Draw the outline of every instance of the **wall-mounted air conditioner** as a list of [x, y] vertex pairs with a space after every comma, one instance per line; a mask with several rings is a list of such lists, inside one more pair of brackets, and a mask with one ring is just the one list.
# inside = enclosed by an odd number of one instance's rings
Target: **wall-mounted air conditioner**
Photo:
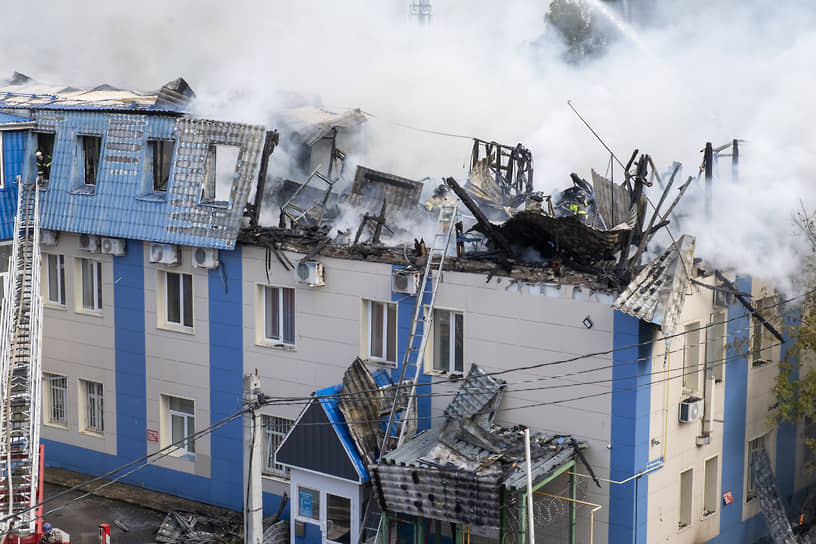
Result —
[[39, 234], [40, 238], [40, 244], [46, 246], [53, 246], [57, 244], [59, 236], [59, 232], [54, 230], [46, 229], [41, 229]]
[[300, 261], [296, 266], [294, 271], [296, 280], [301, 283], [305, 283], [312, 287], [323, 286], [325, 283], [323, 267], [322, 263], [311, 261]]
[[151, 263], [158, 263], [168, 265], [176, 265], [180, 263], [180, 253], [177, 245], [171, 244], [151, 243], [149, 249], [149, 259]]
[[207, 248], [196, 248], [193, 252], [193, 265], [198, 268], [211, 269], [217, 268], [219, 266], [218, 251], [217, 249]]
[[126, 253], [126, 240], [124, 239], [103, 237], [101, 240], [101, 252], [104, 254], [108, 254], [116, 256], [124, 256]]
[[679, 406], [679, 422], [691, 422], [701, 418], [704, 410], [704, 400], [695, 397], [691, 397], [682, 401]]
[[80, 234], [79, 239], [79, 249], [90, 252], [97, 253], [100, 251], [100, 240], [98, 236], [94, 235], [84, 234]]
[[395, 293], [401, 293], [413, 296], [416, 295], [419, 290], [421, 273], [417, 270], [395, 269], [392, 273], [392, 291]]

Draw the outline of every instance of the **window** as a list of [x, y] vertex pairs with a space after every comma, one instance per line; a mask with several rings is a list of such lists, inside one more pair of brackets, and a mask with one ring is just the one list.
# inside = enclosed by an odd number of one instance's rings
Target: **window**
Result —
[[752, 468], [753, 460], [755, 455], [765, 448], [765, 434], [748, 442], [748, 451], [746, 469], [746, 503], [756, 497], [756, 490], [754, 476]]
[[55, 133], [36, 132], [37, 144], [37, 150], [36, 159], [38, 176], [43, 184], [47, 183], [50, 178], [50, 172], [52, 163]]
[[47, 276], [48, 288], [47, 299], [49, 303], [64, 306], [66, 302], [65, 297], [65, 278], [64, 255], [47, 254], [46, 256]]
[[372, 301], [368, 301], [369, 334], [368, 339], [368, 354], [370, 358], [396, 364], [396, 343], [397, 321], [396, 304]]
[[692, 391], [697, 391], [699, 382], [700, 344], [700, 322], [696, 322], [685, 325], [683, 357], [683, 387]]
[[293, 420], [275, 416], [262, 415], [264, 431], [264, 444], [265, 458], [264, 473], [287, 477], [288, 473], [285, 467], [275, 462], [275, 453], [293, 424]]
[[693, 478], [693, 468], [682, 472], [680, 476], [680, 507], [678, 524], [678, 528], [682, 529], [691, 525], [692, 520]]
[[719, 504], [718, 483], [718, 457], [709, 458], [705, 463], [705, 472], [703, 518], [716, 513]]
[[80, 380], [81, 392], [83, 396], [85, 404], [84, 417], [84, 430], [101, 433], [104, 431], [103, 408], [103, 384], [97, 382], [85, 380]]
[[282, 344], [295, 345], [294, 330], [295, 317], [294, 312], [294, 301], [295, 289], [289, 288], [262, 286], [263, 306], [263, 340]]
[[298, 516], [315, 520], [320, 520], [320, 495], [319, 491], [303, 487], [298, 487]]
[[195, 418], [194, 401], [192, 400], [163, 395], [168, 409], [169, 437], [169, 444], [174, 444], [178, 452], [193, 454], [195, 451], [195, 441], [192, 437], [195, 433]]
[[168, 187], [173, 154], [174, 142], [170, 140], [148, 140], [146, 150], [145, 172], [148, 183], [153, 192], [166, 192]]
[[230, 201], [233, 182], [236, 176], [239, 157], [240, 147], [224, 145], [211, 145], [205, 161], [204, 182], [202, 188], [201, 202], [210, 204], [227, 205]]
[[724, 369], [726, 362], [725, 356], [726, 312], [715, 312], [710, 315], [710, 324], [706, 331], [706, 360], [707, 368], [714, 373], [715, 379], [718, 382], [722, 381], [724, 376]]
[[79, 179], [83, 180], [85, 185], [92, 186], [96, 186], [100, 158], [102, 137], [94, 135], [79, 135], [82, 158], [81, 166], [82, 170]]
[[351, 536], [351, 502], [349, 498], [333, 495], [327, 492], [326, 497], [326, 518], [327, 522], [326, 531], [326, 540], [343, 544], [350, 544]]
[[810, 474], [816, 471], [816, 420], [805, 417], [801, 427], [802, 431], [803, 447], [804, 448], [802, 460], [802, 470], [806, 473]]
[[[767, 329], [757, 317], [752, 317], [752, 366], [760, 366], [771, 361], [774, 344], [774, 337]], [[757, 311], [772, 325], [777, 325], [778, 299], [774, 296], [769, 296], [758, 300], [756, 304]]]
[[456, 373], [463, 373], [463, 314], [446, 310], [434, 310], [434, 353], [433, 368], [438, 371]]
[[102, 311], [102, 262], [84, 258], [79, 258], [80, 270], [80, 275], [82, 299], [82, 309], [89, 311]]
[[165, 286], [166, 318], [166, 323], [188, 328], [193, 328], [193, 305], [192, 282], [192, 274], [165, 272]]
[[67, 425], [67, 415], [66, 411], [67, 401], [67, 377], [59, 375], [44, 373], [43, 378], [44, 405], [43, 415], [46, 423], [60, 425]]

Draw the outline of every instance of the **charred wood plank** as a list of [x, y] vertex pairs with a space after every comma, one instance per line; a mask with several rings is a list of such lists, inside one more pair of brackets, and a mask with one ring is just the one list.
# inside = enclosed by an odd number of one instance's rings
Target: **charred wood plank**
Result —
[[[656, 207], [652, 215], [648, 225], [642, 235], [636, 251], [630, 262], [630, 266], [636, 265], [646, 245], [652, 234], [655, 221], [673, 183], [676, 175], [680, 168], [680, 164], [676, 163], [675, 167]], [[653, 171], [657, 172], [650, 157], [649, 161], [652, 166]], [[659, 175], [657, 180], [660, 181]]]
[[498, 246], [510, 255], [513, 255], [512, 247], [505, 237], [494, 227], [473, 200], [462, 187], [458, 184], [454, 178], [450, 177], [445, 179], [445, 184], [450, 187], [463, 203], [471, 212], [479, 223], [483, 228], [486, 236]]
[[248, 206], [250, 214], [250, 226], [257, 226], [260, 214], [268, 167], [269, 158], [275, 147], [279, 141], [279, 136], [278, 131], [267, 131], [262, 152], [254, 205]]
[[727, 279], [719, 270], [715, 270], [715, 275], [730, 291], [745, 308], [750, 312], [752, 317], [756, 318], [763, 326], [781, 342], [785, 342], [784, 338], [758, 311], [737, 288], [734, 284]]

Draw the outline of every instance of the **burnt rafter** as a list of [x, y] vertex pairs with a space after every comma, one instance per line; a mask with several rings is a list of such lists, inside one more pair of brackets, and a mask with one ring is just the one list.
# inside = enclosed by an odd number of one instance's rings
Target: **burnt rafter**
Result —
[[759, 312], [747, 299], [741, 291], [739, 291], [735, 284], [731, 282], [719, 271], [715, 269], [715, 275], [729, 290], [742, 305], [750, 312], [751, 316], [755, 318], [772, 334], [781, 342], [785, 343], [785, 339], [780, 332], [775, 329]]
[[486, 159], [489, 167], [494, 176], [494, 180], [502, 189], [505, 195], [512, 198], [524, 193], [529, 193], [533, 191], [533, 159], [531, 151], [520, 143], [513, 147], [500, 144], [494, 141], [489, 142], [474, 137], [471, 159], [471, 170], [476, 167], [479, 162]]

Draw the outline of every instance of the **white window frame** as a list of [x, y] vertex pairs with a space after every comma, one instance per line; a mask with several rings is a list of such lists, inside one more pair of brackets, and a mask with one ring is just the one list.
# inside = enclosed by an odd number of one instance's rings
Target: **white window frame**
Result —
[[706, 368], [713, 372], [716, 382], [723, 382], [725, 374], [725, 366], [727, 358], [725, 341], [727, 334], [727, 313], [723, 310], [719, 311], [715, 311], [710, 314], [709, 325], [706, 330], [705, 356], [706, 364]]
[[756, 498], [756, 486], [753, 480], [753, 474], [751, 468], [751, 464], [754, 454], [763, 449], [767, 450], [766, 441], [770, 435], [770, 433], [765, 433], [748, 441], [746, 446], [745, 485], [745, 502], [748, 503]]
[[[464, 329], [464, 313], [460, 311], [444, 309], [434, 309], [433, 322], [433, 337], [432, 367], [434, 372], [445, 374], [464, 374], [465, 359], [464, 352], [464, 342], [465, 338]], [[441, 345], [441, 335], [439, 328], [440, 318], [443, 314], [447, 314], [449, 321], [448, 362], [448, 368], [440, 368], [438, 361], [439, 349]], [[456, 369], [456, 322], [457, 316], [462, 322], [461, 354], [462, 364], [462, 369]]]
[[[719, 511], [719, 504], [720, 500], [719, 489], [719, 483], [720, 479], [719, 475], [720, 467], [719, 456], [715, 455], [705, 460], [704, 469], [704, 479], [702, 519], [705, 519], [715, 514]], [[711, 464], [713, 461], [713, 474], [710, 474]], [[709, 485], [713, 482], [713, 488]]]
[[[267, 285], [259, 285], [259, 292], [261, 309], [260, 340], [265, 344], [269, 345], [295, 347], [295, 289], [291, 288]], [[269, 299], [267, 295], [272, 290], [278, 291], [278, 299], [277, 308], [273, 308], [271, 311], [277, 313], [278, 319], [278, 325], [272, 336], [267, 336], [268, 324], [267, 320], [269, 315], [267, 302]], [[284, 292], [291, 292], [292, 300], [291, 311], [288, 315], [285, 311], [284, 298]], [[285, 339], [285, 321], [289, 321], [292, 333], [292, 339]]]
[[264, 414], [262, 417], [264, 432], [264, 465], [263, 474], [288, 479], [289, 475], [289, 469], [277, 463], [275, 455], [276, 451], [294, 424], [294, 420], [277, 416]]
[[[701, 361], [700, 353], [701, 325], [699, 321], [688, 323], [684, 327], [683, 362], [683, 373], [682, 380], [683, 388], [690, 392], [698, 392], [700, 387]], [[697, 339], [696, 344], [692, 345], [691, 340], [695, 334]]]
[[[367, 331], [367, 358], [373, 361], [394, 366], [397, 366], [398, 348], [398, 340], [399, 320], [397, 304], [394, 302], [390, 302], [374, 300], [367, 300], [367, 312], [368, 316]], [[374, 327], [375, 322], [374, 315], [375, 311], [379, 311], [378, 308], [382, 308], [382, 356], [373, 354], [375, 334]], [[388, 325], [388, 313], [391, 308], [394, 312], [394, 327], [392, 331]], [[394, 356], [393, 360], [388, 358], [389, 344], [389, 339], [392, 340], [394, 349]], [[393, 338], [388, 337], [393, 334]]]
[[[296, 500], [296, 518], [312, 523], [321, 521], [321, 511], [323, 507], [324, 498], [322, 495], [325, 493], [316, 488], [304, 485], [298, 485], [296, 488], [297, 493]], [[312, 513], [314, 517], [302, 514], [300, 510], [300, 494], [301, 490], [311, 492], [313, 497], [317, 495], [318, 502], [316, 510], [313, 500], [312, 504]]]
[[96, 434], [104, 434], [104, 386], [101, 382], [97, 382], [92, 380], [80, 379], [81, 394], [84, 402], [83, 419], [83, 431]]
[[44, 406], [43, 415], [45, 424], [66, 427], [68, 424], [68, 391], [67, 376], [50, 373], [43, 373], [43, 378]]
[[[78, 263], [77, 270], [78, 274], [79, 294], [76, 298], [78, 307], [83, 312], [98, 314], [102, 312], [103, 307], [102, 284], [103, 273], [102, 268], [102, 262], [97, 260], [83, 257], [79, 257], [76, 262]], [[92, 299], [90, 302], [91, 306], [86, 306], [85, 295], [85, 276], [83, 268], [90, 265], [91, 269], [90, 275], [92, 286]]]
[[[693, 522], [694, 482], [694, 469], [692, 467], [685, 470], [681, 471], [680, 475], [679, 490], [678, 531], [684, 530], [692, 526]], [[689, 478], [688, 487], [684, 487], [683, 480], [685, 474], [689, 474]], [[688, 505], [684, 506], [684, 499], [688, 500]], [[683, 519], [684, 510], [687, 515], [687, 519]]]
[[[53, 254], [47, 253], [44, 254], [46, 266], [46, 275], [47, 295], [46, 300], [48, 304], [61, 307], [65, 307], [66, 303], [65, 282], [65, 256], [62, 254]], [[53, 271], [52, 267], [52, 258], [58, 272], [56, 297], [52, 297], [51, 282]]]
[[[193, 275], [188, 273], [168, 271], [161, 271], [162, 277], [162, 287], [164, 295], [163, 299], [164, 305], [164, 322], [168, 328], [190, 331], [194, 331], [195, 319], [194, 303], [195, 304]], [[170, 303], [169, 288], [172, 275], [177, 277], [179, 298], [178, 302], [179, 310], [179, 321], [172, 321], [170, 315]], [[187, 316], [185, 314], [185, 303], [188, 296], [190, 300], [190, 308], [189, 325], [185, 324]], [[184, 276], [190, 277], [190, 288], [189, 293], [185, 294], [184, 283]]]
[[[176, 444], [173, 451], [176, 455], [187, 456], [195, 456], [195, 438], [188, 438], [195, 434], [195, 400], [171, 395], [162, 395], [166, 403], [167, 417], [168, 445], [172, 444]], [[193, 409], [192, 413], [171, 408], [171, 399], [193, 402]], [[184, 432], [182, 437], [173, 436], [173, 416], [182, 418], [184, 425]], [[180, 445], [175, 443], [184, 440]]]

